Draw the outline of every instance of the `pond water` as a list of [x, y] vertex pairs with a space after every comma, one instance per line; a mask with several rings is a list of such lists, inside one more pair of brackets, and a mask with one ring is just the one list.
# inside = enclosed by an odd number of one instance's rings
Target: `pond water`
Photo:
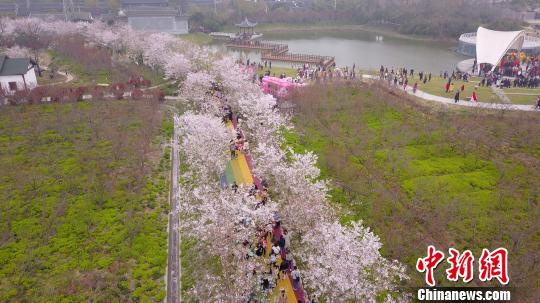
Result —
[[[288, 44], [290, 53], [312, 54], [334, 56], [337, 66], [350, 66], [354, 64], [361, 69], [379, 69], [380, 65], [411, 68], [417, 71], [426, 71], [436, 73], [441, 71], [454, 69], [458, 62], [468, 58], [457, 53], [452, 49], [455, 45], [439, 42], [414, 40], [387, 36], [383, 34], [358, 30], [360, 31], [334, 32], [285, 32], [265, 34], [262, 40], [267, 42], [284, 43]], [[230, 50], [228, 51], [243, 59], [249, 59], [256, 62], [260, 62], [260, 54], [257, 52]], [[281, 66], [291, 66], [291, 64], [273, 62], [273, 64]], [[222, 44], [216, 43], [214, 47], [223, 48]]]

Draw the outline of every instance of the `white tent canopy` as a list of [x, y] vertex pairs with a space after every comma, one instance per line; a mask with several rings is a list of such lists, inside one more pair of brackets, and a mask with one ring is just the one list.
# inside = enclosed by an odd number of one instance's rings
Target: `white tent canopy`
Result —
[[477, 29], [476, 44], [476, 53], [477, 63], [480, 64], [486, 63], [490, 64], [495, 68], [507, 52], [511, 49], [521, 50], [523, 46], [525, 35], [525, 31], [495, 31], [480, 27]]

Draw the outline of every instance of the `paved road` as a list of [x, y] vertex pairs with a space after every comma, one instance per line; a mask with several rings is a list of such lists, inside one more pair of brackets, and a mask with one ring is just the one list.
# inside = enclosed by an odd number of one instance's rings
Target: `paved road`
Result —
[[167, 274], [167, 303], [181, 303], [181, 298], [179, 288], [180, 267], [179, 252], [180, 243], [178, 205], [178, 186], [179, 158], [178, 146], [176, 128], [177, 130], [177, 118], [174, 114], [174, 127], [172, 145], [171, 185], [170, 200], [171, 211], [169, 215], [169, 228]]

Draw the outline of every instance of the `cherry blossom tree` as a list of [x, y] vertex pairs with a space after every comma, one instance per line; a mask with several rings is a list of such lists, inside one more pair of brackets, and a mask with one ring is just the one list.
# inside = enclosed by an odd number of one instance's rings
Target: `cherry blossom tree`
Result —
[[192, 72], [187, 75], [185, 80], [182, 84], [180, 90], [181, 95], [190, 100], [198, 102], [207, 102], [205, 101], [208, 97], [208, 93], [211, 88], [211, 83], [215, 81], [213, 76], [205, 72]]
[[164, 71], [166, 76], [171, 79], [181, 79], [185, 78], [190, 69], [190, 62], [186, 59], [184, 55], [175, 53], [174, 52], [164, 64]]
[[[184, 187], [180, 195], [182, 215], [188, 218], [197, 218], [193, 220], [182, 220], [183, 235], [197, 239], [196, 250], [202, 252], [197, 256], [204, 264], [214, 264], [214, 266], [205, 266], [197, 275], [191, 294], [199, 300], [206, 302], [243, 302], [258, 285], [257, 274], [263, 271], [264, 263], [259, 259], [252, 257], [247, 259], [248, 252], [257, 241], [257, 229], [270, 222], [277, 205], [271, 201], [264, 207], [257, 207], [257, 202], [253, 196], [248, 195], [248, 189], [242, 186], [235, 192], [229, 189], [222, 189], [213, 184], [208, 184], [190, 188]], [[219, 262], [209, 263], [213, 259]]]
[[[181, 145], [185, 152], [188, 161], [193, 169], [197, 171], [200, 176], [216, 180], [224, 169], [227, 159], [228, 161], [227, 145], [234, 135], [231, 130], [227, 129], [219, 118], [206, 114], [196, 114], [192, 112], [188, 112], [178, 118], [177, 124], [179, 127], [178, 132], [181, 137]], [[207, 182], [203, 178], [201, 182]]]
[[24, 58], [31, 57], [32, 55], [32, 51], [29, 49], [25, 47], [21, 47], [16, 45], [14, 46], [6, 49], [5, 52], [6, 55], [12, 58]]
[[[347, 302], [351, 301], [378, 302], [378, 298], [382, 296], [387, 301], [405, 302], [410, 299], [407, 295], [400, 292], [396, 285], [402, 280], [407, 279], [404, 266], [395, 261], [388, 261], [380, 255], [381, 244], [379, 238], [368, 229], [362, 226], [361, 222], [352, 222], [350, 226], [344, 226], [337, 222], [322, 222], [305, 234], [302, 240], [302, 245], [298, 247], [304, 266], [303, 270], [304, 282], [312, 289], [314, 294], [330, 302]], [[390, 292], [388, 296], [384, 297], [386, 292]]]
[[281, 212], [290, 229], [301, 235], [308, 232], [320, 222], [331, 219], [335, 215], [327, 200], [326, 193], [328, 190], [326, 180], [319, 180], [319, 170], [315, 165], [316, 161], [316, 157], [313, 153], [299, 154], [290, 151], [288, 156], [277, 146], [261, 144], [254, 150], [257, 174], [265, 177], [276, 191], [276, 200], [280, 201], [281, 208]]

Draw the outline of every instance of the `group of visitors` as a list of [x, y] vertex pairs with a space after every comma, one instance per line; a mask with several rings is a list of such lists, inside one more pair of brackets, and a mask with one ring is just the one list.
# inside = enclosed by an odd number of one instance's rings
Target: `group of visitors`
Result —
[[[242, 244], [246, 251], [245, 258], [252, 258], [259, 257], [268, 262], [260, 268], [254, 268], [252, 272], [254, 279], [258, 279], [260, 290], [269, 297], [274, 288], [278, 285], [279, 279], [286, 279], [290, 277], [294, 293], [298, 302], [308, 303], [302, 284], [300, 272], [292, 256], [290, 249], [290, 234], [288, 230], [282, 227], [282, 223], [279, 214], [275, 213], [271, 221], [265, 224], [256, 226], [257, 234], [251, 239], [245, 239]], [[218, 102], [220, 102], [223, 113], [223, 123], [233, 123], [235, 131], [235, 137], [230, 142], [231, 159], [236, 159], [240, 153], [249, 153], [248, 143], [239, 125], [237, 116], [233, 112], [225, 97], [221, 92], [221, 86], [216, 82], [208, 94]], [[255, 181], [248, 194], [257, 198], [258, 202], [256, 208], [265, 206], [268, 200], [268, 184], [264, 179], [257, 182], [259, 178], [254, 176]], [[280, 288], [277, 296], [273, 302], [284, 303], [289, 302], [288, 294], [285, 288]], [[255, 224], [247, 214], [240, 216], [237, 222], [240, 228]], [[253, 292], [246, 302], [260, 302]], [[238, 191], [238, 185], [234, 181], [231, 187], [233, 191]], [[316, 303], [315, 298], [311, 303]]]
[[343, 79], [347, 80], [356, 78], [356, 66], [354, 63], [352, 67], [347, 66], [343, 67], [336, 67], [335, 64], [329, 67], [325, 67], [321, 65], [315, 66], [305, 64], [301, 66], [303, 67], [297, 69], [297, 77], [301, 79], [306, 79], [318, 81], [322, 81], [326, 82], [335, 79]]
[[464, 82], [468, 82], [470, 77], [470, 76], [468, 73], [459, 71], [460, 70], [451, 71], [453, 72], [450, 75], [448, 71], [441, 71], [440, 73], [440, 77], [444, 79], [459, 80]]
[[[384, 80], [388, 82], [388, 85], [392, 85], [397, 87], [401, 87], [405, 90], [409, 84], [409, 78], [414, 80], [415, 74], [414, 69], [409, 69], [402, 67], [394, 69], [394, 67], [389, 68], [381, 65], [379, 72], [379, 76], [380, 80]], [[425, 84], [432, 80], [432, 73], [426, 73], [423, 71], [419, 71], [421, 72], [417, 73], [419, 80], [414, 83], [412, 87], [414, 92], [415, 94], [418, 87], [418, 82]]]
[[[325, 82], [334, 80], [335, 79], [343, 79], [347, 80], [352, 79], [356, 79], [357, 75], [357, 69], [355, 63], [351, 67], [347, 66], [341, 67], [336, 67], [335, 64], [327, 67], [320, 65], [301, 64], [296, 66], [296, 76], [290, 77], [292, 82], [297, 83], [303, 83], [307, 81], [321, 81]], [[253, 82], [257, 81], [261, 82], [263, 77], [266, 76], [278, 77], [282, 79], [289, 78], [289, 76], [284, 73], [278, 74], [272, 72], [272, 61], [254, 62], [249, 59], [247, 59], [245, 63], [239, 60], [239, 64], [243, 65], [249, 72], [254, 74]], [[257, 77], [256, 70], [265, 71]]]
[[[389, 86], [399, 87], [405, 90], [409, 87], [411, 82], [415, 82], [411, 85], [413, 94], [416, 94], [418, 89], [419, 83], [426, 84], [431, 81], [433, 77], [432, 73], [428, 73], [421, 71], [415, 74], [415, 70], [403, 67], [395, 69], [393, 67], [389, 68], [381, 65], [379, 72], [379, 79], [387, 82]], [[447, 71], [441, 71], [439, 75], [441, 79], [445, 79], [444, 91], [447, 93], [453, 93], [453, 99], [455, 103], [459, 102], [462, 95], [465, 90], [465, 83], [463, 83], [457, 87], [453, 81], [458, 80], [465, 82], [469, 82], [470, 74], [457, 71], [450, 73]], [[478, 101], [477, 87], [475, 87], [471, 95], [470, 100], [475, 102]]]

